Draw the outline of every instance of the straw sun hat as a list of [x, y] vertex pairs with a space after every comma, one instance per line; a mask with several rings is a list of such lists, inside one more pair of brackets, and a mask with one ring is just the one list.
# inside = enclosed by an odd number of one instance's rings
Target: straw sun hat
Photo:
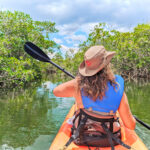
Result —
[[99, 72], [101, 70], [110, 62], [112, 58], [115, 54], [115, 52], [110, 52], [105, 50], [104, 46], [93, 46], [89, 48], [85, 53], [84, 57], [84, 61], [80, 64], [79, 69], [79, 73], [84, 76], [92, 76]]

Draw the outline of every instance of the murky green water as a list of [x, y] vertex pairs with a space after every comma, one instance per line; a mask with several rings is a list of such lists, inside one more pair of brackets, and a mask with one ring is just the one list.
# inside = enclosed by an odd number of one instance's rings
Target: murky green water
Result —
[[[46, 82], [38, 87], [32, 87], [18, 92], [14, 89], [13, 91], [6, 94], [1, 93], [0, 98], [0, 150], [48, 150], [49, 147], [57, 132], [70, 108], [74, 102], [74, 98], [56, 98], [52, 93], [53, 88], [57, 85], [50, 82]], [[150, 84], [139, 85], [128, 83], [126, 86], [126, 90], [132, 111], [137, 117], [145, 122], [150, 125]], [[137, 132], [149, 149], [150, 149], [150, 131], [137, 123], [136, 130]]]

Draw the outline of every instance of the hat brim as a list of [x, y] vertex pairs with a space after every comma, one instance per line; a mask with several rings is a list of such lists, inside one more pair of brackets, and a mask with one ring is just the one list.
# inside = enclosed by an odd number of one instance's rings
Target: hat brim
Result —
[[99, 72], [101, 70], [110, 63], [110, 62], [112, 58], [116, 53], [114, 52], [107, 52], [106, 55], [106, 59], [107, 57], [106, 61], [101, 64], [98, 68], [94, 69], [90, 69], [86, 68], [85, 61], [82, 62], [79, 67], [79, 73], [84, 76], [92, 76]]

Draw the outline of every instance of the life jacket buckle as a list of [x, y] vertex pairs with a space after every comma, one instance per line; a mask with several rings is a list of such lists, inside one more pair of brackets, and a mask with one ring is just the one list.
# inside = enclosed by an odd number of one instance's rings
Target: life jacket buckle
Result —
[[112, 115], [114, 115], [114, 113], [112, 109], [109, 114]]

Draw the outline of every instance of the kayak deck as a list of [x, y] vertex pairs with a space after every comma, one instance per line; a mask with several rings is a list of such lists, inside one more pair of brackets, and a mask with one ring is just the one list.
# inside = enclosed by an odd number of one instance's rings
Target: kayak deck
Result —
[[[75, 106], [73, 105], [71, 109], [65, 119], [54, 140], [51, 145], [49, 149], [50, 150], [61, 150], [69, 139], [71, 135], [71, 129], [72, 125], [68, 124], [67, 121], [67, 120], [73, 116], [75, 110]], [[131, 130], [123, 126], [122, 125], [121, 131], [122, 135], [121, 140], [128, 145], [129, 145], [135, 150], [148, 150], [148, 149], [138, 136], [134, 130]], [[86, 146], [79, 146], [75, 144], [72, 142], [67, 148], [66, 150], [88, 150], [88, 147]], [[118, 146], [115, 146], [115, 150], [127, 150], [126, 148], [120, 145], [116, 145]], [[111, 147], [100, 147], [100, 150], [111, 150]], [[97, 148], [93, 147], [90, 147], [91, 150], [95, 150]]]

